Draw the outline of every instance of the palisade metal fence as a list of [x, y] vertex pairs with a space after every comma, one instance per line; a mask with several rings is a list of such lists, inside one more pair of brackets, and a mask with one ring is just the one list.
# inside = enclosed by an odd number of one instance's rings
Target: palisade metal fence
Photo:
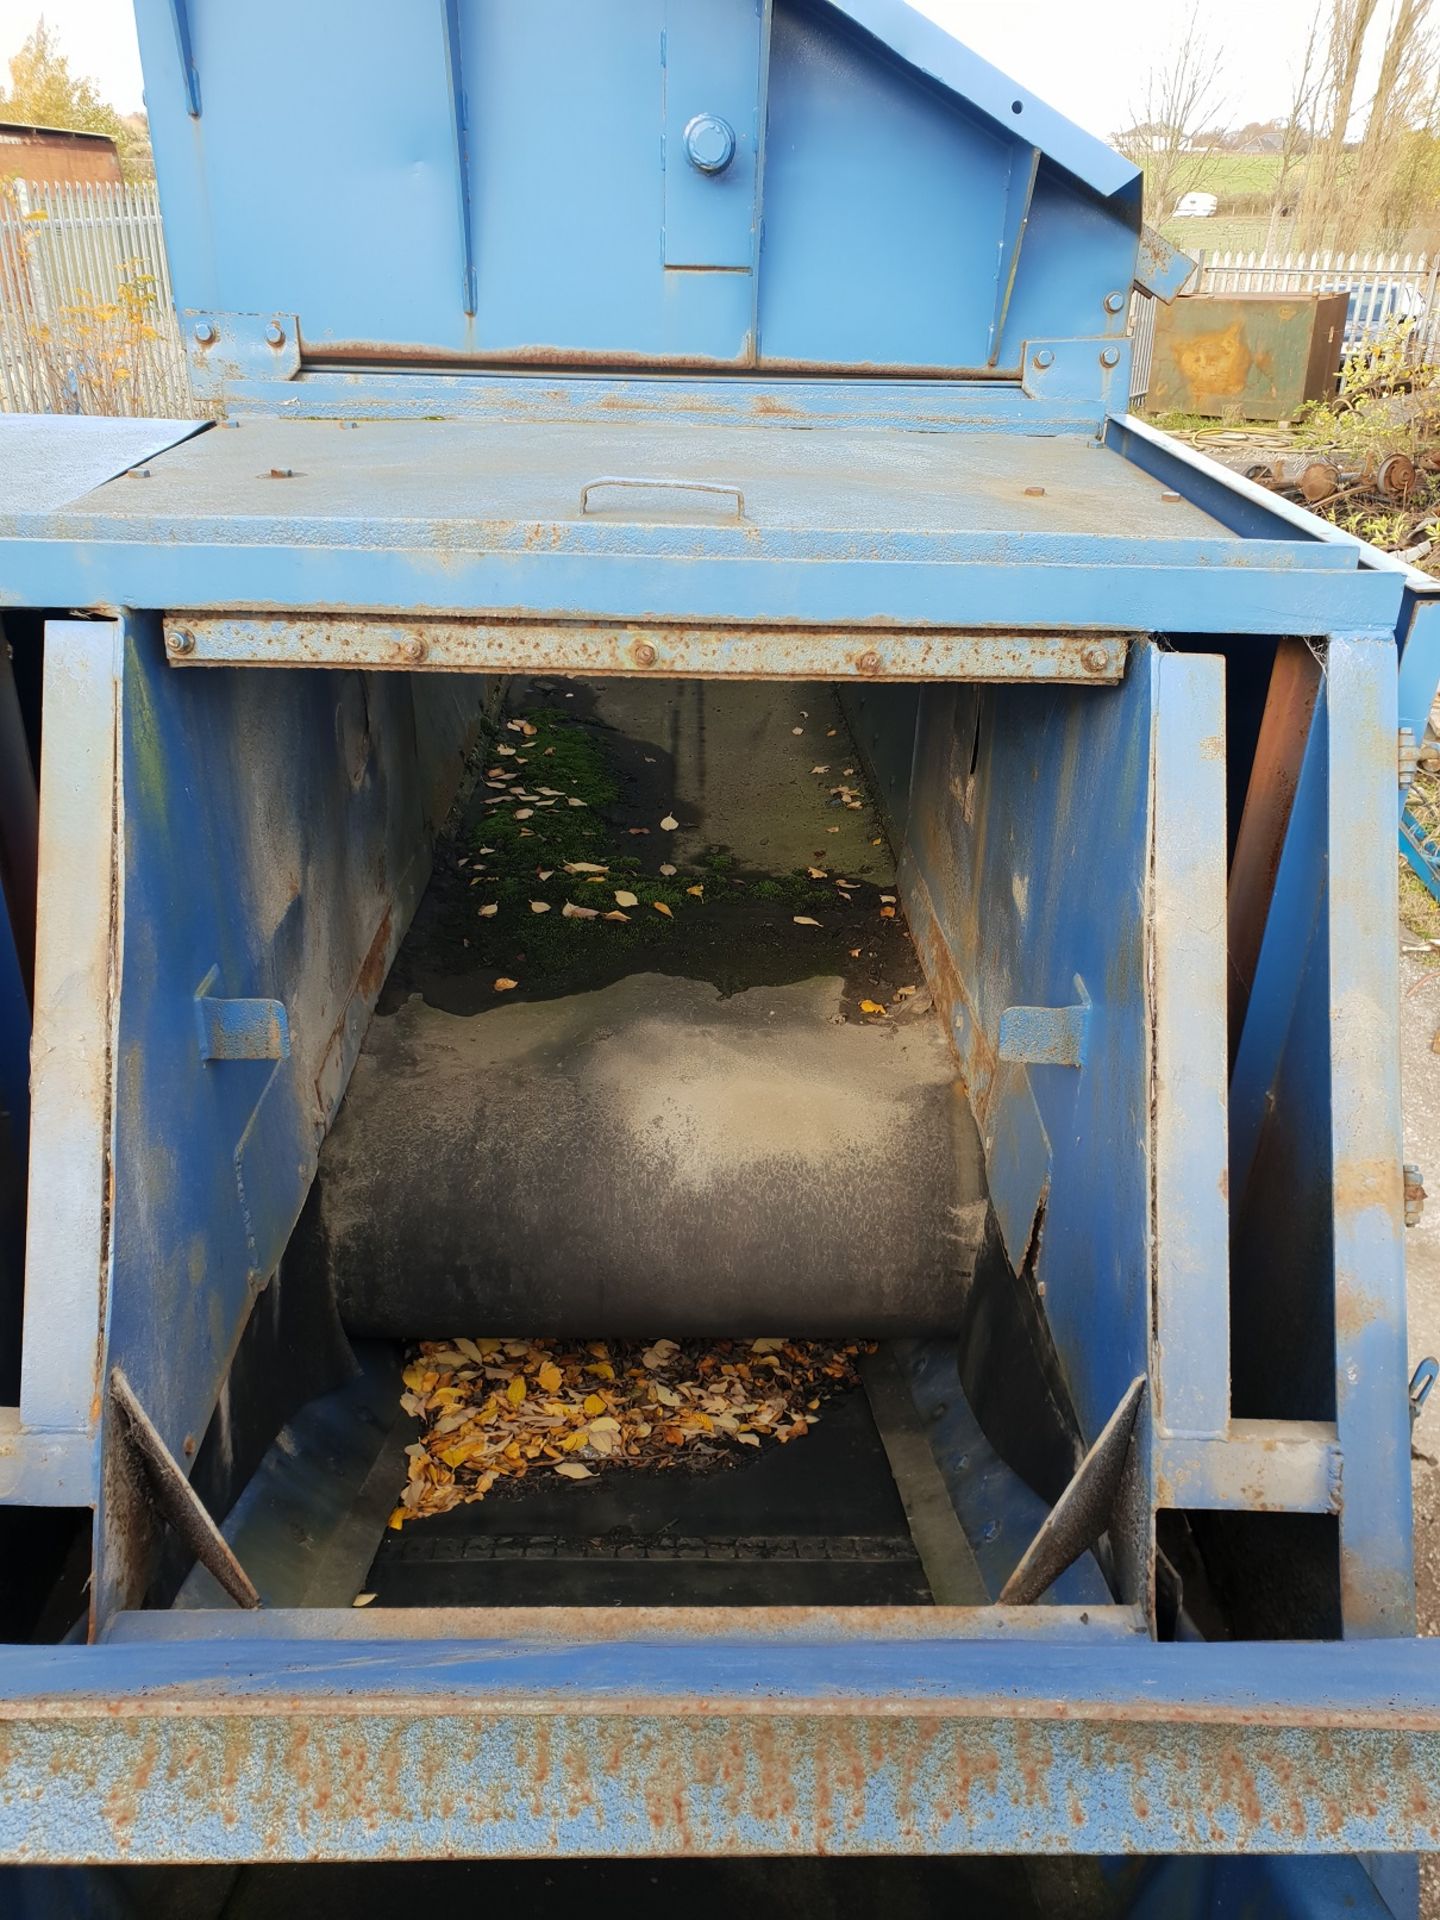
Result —
[[0, 410], [183, 417], [196, 411], [175, 313], [158, 199], [153, 183], [36, 183], [0, 181]]
[[[1202, 253], [1181, 298], [1197, 294], [1273, 294], [1347, 291], [1356, 294], [1346, 329], [1345, 353], [1379, 336], [1393, 321], [1405, 323], [1416, 358], [1431, 364], [1440, 363], [1440, 257], [1372, 251], [1348, 254], [1330, 251], [1303, 253], [1237, 252]], [[1140, 295], [1131, 311], [1135, 347], [1132, 406], [1142, 406], [1149, 382], [1155, 319], [1154, 301]]]

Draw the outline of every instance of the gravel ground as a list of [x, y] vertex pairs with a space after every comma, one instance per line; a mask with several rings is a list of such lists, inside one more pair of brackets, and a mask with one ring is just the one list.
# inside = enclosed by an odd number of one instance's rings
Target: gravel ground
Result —
[[[1440, 1057], [1432, 1048], [1440, 1027], [1440, 955], [1404, 951], [1417, 943], [1415, 931], [1401, 930], [1401, 1046], [1406, 1156], [1429, 1174], [1433, 1198], [1419, 1224], [1406, 1233], [1410, 1355], [1412, 1366], [1425, 1354], [1440, 1354]], [[1415, 1556], [1419, 1626], [1423, 1634], [1440, 1634], [1440, 1396], [1438, 1392], [1416, 1426], [1412, 1470], [1415, 1513]], [[1440, 1920], [1440, 1856], [1422, 1862], [1422, 1914], [1425, 1920]]]

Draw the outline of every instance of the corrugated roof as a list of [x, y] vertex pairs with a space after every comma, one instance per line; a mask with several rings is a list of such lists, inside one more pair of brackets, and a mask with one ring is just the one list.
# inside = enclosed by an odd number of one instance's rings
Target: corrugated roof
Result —
[[114, 148], [115, 142], [112, 136], [98, 131], [51, 126], [38, 123], [23, 123], [0, 120], [0, 136], [10, 134], [59, 136], [67, 139], [97, 141]]

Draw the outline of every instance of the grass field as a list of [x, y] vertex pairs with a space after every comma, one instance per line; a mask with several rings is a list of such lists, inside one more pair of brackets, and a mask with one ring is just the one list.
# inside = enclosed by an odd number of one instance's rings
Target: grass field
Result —
[[[1228, 198], [1242, 195], [1271, 193], [1280, 170], [1281, 158], [1278, 154], [1250, 155], [1218, 153], [1197, 158], [1198, 173], [1195, 182], [1195, 190], [1217, 193], [1223, 203]], [[1295, 169], [1293, 177], [1297, 189], [1303, 177], [1303, 163]]]
[[[1174, 245], [1193, 257], [1203, 250], [1208, 256], [1223, 251], [1259, 251], [1264, 248], [1270, 228], [1268, 216], [1232, 217], [1218, 214], [1206, 219], [1183, 219], [1167, 222], [1163, 229], [1165, 237]], [[1287, 247], [1286, 224], [1277, 227], [1276, 247], [1282, 251]]]

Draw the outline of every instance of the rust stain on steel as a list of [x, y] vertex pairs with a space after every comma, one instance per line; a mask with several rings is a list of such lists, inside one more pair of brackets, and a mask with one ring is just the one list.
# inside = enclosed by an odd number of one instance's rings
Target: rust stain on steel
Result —
[[245, 1707], [222, 1695], [113, 1715], [104, 1702], [67, 1702], [68, 1725], [12, 1728], [6, 1777], [25, 1784], [24, 1804], [6, 1820], [30, 1860], [60, 1856], [51, 1835], [79, 1791], [88, 1804], [63, 1853], [70, 1860], [182, 1861], [188, 1858], [417, 1858], [460, 1849], [478, 1856], [519, 1857], [550, 1851], [626, 1856], [845, 1853], [1091, 1851], [1099, 1829], [1109, 1851], [1331, 1850], [1356, 1843], [1355, 1821], [1379, 1822], [1402, 1845], [1433, 1845], [1440, 1836], [1431, 1717], [1401, 1714], [1383, 1731], [1340, 1714], [1174, 1711], [1173, 1701], [1087, 1709], [1082, 1701], [1036, 1701], [1031, 1712], [926, 1710], [924, 1703], [788, 1702], [769, 1711], [731, 1701], [630, 1698], [525, 1704], [520, 1715], [461, 1692], [430, 1704], [292, 1699]]
[[[871, 1642], [1051, 1638], [1063, 1627], [1077, 1642], [1148, 1637], [1138, 1612], [1125, 1606], [1061, 1606], [1012, 1608], [989, 1604], [981, 1606], [757, 1606], [739, 1610], [721, 1607], [628, 1607], [370, 1608], [361, 1612], [303, 1608], [269, 1613], [269, 1638], [304, 1642], [340, 1640], [498, 1641], [525, 1646], [611, 1642], [738, 1641], [754, 1643]], [[230, 1637], [230, 1622], [220, 1628], [210, 1619], [177, 1633], [174, 1615], [162, 1636], [171, 1642]], [[252, 1623], [236, 1621], [236, 1631], [253, 1631]], [[132, 1627], [128, 1641], [149, 1638]]]
[[1253, 980], [1321, 680], [1321, 664], [1312, 647], [1302, 640], [1283, 639], [1278, 642], [1230, 871], [1228, 898], [1229, 987], [1229, 1024], [1232, 1065]]
[[305, 359], [306, 371], [353, 367], [382, 372], [395, 368], [428, 368], [472, 372], [521, 366], [538, 366], [561, 373], [568, 369], [653, 371], [659, 365], [671, 370], [710, 372], [733, 370], [749, 371], [756, 365], [752, 337], [747, 333], [739, 351], [732, 356], [671, 354], [665, 355], [622, 349], [591, 350], [539, 344], [469, 354], [431, 345], [357, 340], [325, 343], [323, 352]]
[[1398, 1217], [1403, 1206], [1403, 1172], [1401, 1163], [1388, 1157], [1365, 1160], [1347, 1156], [1340, 1159], [1335, 1169], [1334, 1204], [1336, 1217], [1380, 1207]]
[[380, 373], [399, 367], [474, 372], [523, 366], [542, 367], [559, 373], [568, 370], [653, 372], [658, 366], [668, 370], [715, 373], [762, 372], [789, 375], [817, 375], [914, 380], [921, 379], [1015, 384], [1022, 378], [1022, 367], [966, 366], [956, 364], [785, 358], [757, 354], [753, 335], [747, 333], [734, 355], [663, 354], [621, 349], [589, 349], [539, 344], [466, 353], [425, 344], [357, 340], [324, 343], [323, 351], [304, 357], [307, 372], [360, 367]]
[[391, 905], [387, 904], [357, 975], [353, 994], [367, 1001], [378, 995], [387, 973], [393, 922]]
[[[646, 672], [701, 678], [794, 680], [823, 673], [889, 680], [963, 679], [983, 682], [1039, 679], [1060, 684], [1113, 684], [1122, 678], [1132, 636], [953, 628], [904, 628], [886, 620], [857, 623], [854, 628], [560, 621], [492, 614], [483, 619], [289, 618], [176, 614], [167, 617], [167, 633], [181, 622], [194, 645], [179, 663], [188, 666], [350, 666], [401, 670], [607, 674]], [[535, 539], [552, 544], [560, 529], [536, 526]]]

